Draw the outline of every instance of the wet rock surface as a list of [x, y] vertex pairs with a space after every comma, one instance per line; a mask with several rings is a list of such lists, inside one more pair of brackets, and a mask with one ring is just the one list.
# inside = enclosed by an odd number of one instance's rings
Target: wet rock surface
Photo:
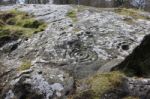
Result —
[[[133, 19], [132, 16], [125, 16], [117, 14], [113, 9], [100, 9], [84, 7], [82, 5], [80, 9], [74, 6], [64, 5], [15, 5], [11, 6], [6, 6], [0, 7], [2, 11], [15, 9], [20, 11], [24, 11], [30, 14], [35, 16], [36, 19], [41, 20], [47, 23], [49, 25], [45, 31], [35, 34], [31, 37], [27, 39], [19, 39], [14, 42], [7, 43], [0, 47], [0, 61], [3, 67], [8, 70], [14, 70], [14, 71], [5, 75], [9, 77], [8, 83], [3, 87], [2, 91], [2, 97], [7, 99], [11, 99], [11, 97], [15, 97], [18, 99], [24, 97], [28, 97], [32, 99], [39, 96], [39, 99], [58, 98], [64, 98], [73, 91], [74, 87], [74, 83], [76, 79], [81, 79], [93, 74], [97, 72], [108, 72], [121, 61], [132, 52], [135, 47], [140, 44], [144, 36], [150, 33], [150, 21], [145, 19]], [[18, 71], [18, 69], [24, 60], [31, 60], [31, 66], [28, 70]], [[18, 45], [14, 50], [10, 51], [4, 53], [5, 49], [10, 49], [11, 47]], [[133, 24], [128, 24], [124, 19], [129, 18], [133, 20]], [[8, 75], [14, 72], [14, 75], [8, 76]], [[2, 70], [2, 75], [6, 72]], [[149, 13], [143, 13], [149, 16]], [[1, 79], [4, 83], [5, 79]]]

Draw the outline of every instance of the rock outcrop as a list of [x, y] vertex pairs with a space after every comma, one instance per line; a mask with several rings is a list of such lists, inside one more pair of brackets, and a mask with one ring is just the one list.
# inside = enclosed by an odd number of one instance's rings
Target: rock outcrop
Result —
[[149, 68], [150, 64], [149, 62], [150, 54], [149, 52], [150, 48], [150, 35], [147, 35], [139, 46], [136, 47], [132, 53], [133, 54], [131, 54], [120, 64], [113, 69], [121, 70], [125, 72], [130, 76], [136, 76], [134, 75], [139, 76], [150, 77], [149, 69], [150, 67]]
[[[16, 98], [28, 97], [34, 99], [34, 97], [38, 97], [40, 99], [46, 99], [50, 98], [54, 99], [61, 98], [61, 99], [65, 98], [73, 92], [75, 87], [76, 80], [82, 79], [92, 75], [99, 71], [101, 73], [105, 72], [109, 72], [114, 66], [119, 64], [125, 57], [132, 53], [133, 49], [138, 46], [141, 42], [144, 36], [150, 33], [150, 23], [149, 19], [150, 15], [149, 13], [137, 11], [136, 15], [125, 15], [118, 13], [116, 9], [98, 9], [90, 7], [79, 6], [61, 5], [20, 5], [4, 6], [0, 7], [0, 10], [5, 11], [14, 9], [26, 12], [32, 15], [34, 15], [37, 20], [42, 20], [48, 24], [47, 28], [43, 31], [33, 35], [29, 38], [24, 39], [20, 38], [12, 42], [9, 42], [0, 47], [0, 62], [3, 69], [1, 70], [8, 70], [6, 71], [0, 71], [0, 76], [2, 73], [2, 82], [8, 81], [5, 85], [0, 83], [0, 89], [2, 97], [8, 99], [13, 97]], [[14, 51], [9, 51], [10, 47], [16, 44], [17, 45]], [[138, 15], [140, 17], [133, 18]], [[8, 71], [12, 71], [14, 72], [7, 72]]]

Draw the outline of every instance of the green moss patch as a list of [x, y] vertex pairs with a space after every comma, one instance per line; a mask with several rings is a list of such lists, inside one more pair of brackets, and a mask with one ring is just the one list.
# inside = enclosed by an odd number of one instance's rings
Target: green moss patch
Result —
[[75, 95], [75, 99], [84, 99], [84, 97], [92, 97], [88, 99], [99, 99], [101, 96], [102, 95], [106, 92], [110, 90], [112, 90], [118, 87], [119, 87], [122, 82], [122, 78], [124, 77], [124, 74], [115, 71], [115, 72], [106, 73], [102, 74], [99, 74], [99, 73], [93, 76], [83, 80], [78, 83], [83, 83], [80, 85], [85, 86], [87, 87], [83, 89], [85, 90], [82, 90], [78, 91], [76, 97]]
[[4, 12], [0, 11], [0, 38], [6, 36], [10, 36], [15, 35], [19, 37], [29, 37], [33, 34], [44, 30], [46, 28], [46, 24], [45, 23], [34, 19], [33, 16], [28, 15], [27, 13], [18, 11], [17, 10], [13, 10], [11, 11], [6, 11]]
[[26, 60], [24, 61], [23, 61], [21, 65], [18, 69], [20, 71], [26, 70], [31, 68], [29, 67], [33, 66], [31, 65], [31, 61], [27, 60]]
[[74, 21], [77, 21], [77, 12], [74, 10], [70, 10], [72, 11], [67, 11], [69, 12], [65, 15], [69, 17]]

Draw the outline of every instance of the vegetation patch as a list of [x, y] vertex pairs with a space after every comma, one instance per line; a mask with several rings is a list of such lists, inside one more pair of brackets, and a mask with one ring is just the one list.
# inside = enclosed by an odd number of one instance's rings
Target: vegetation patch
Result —
[[23, 71], [29, 69], [31, 69], [29, 68], [33, 65], [31, 65], [31, 61], [27, 60], [24, 60], [21, 65], [18, 69], [19, 71]]
[[140, 99], [140, 98], [132, 96], [129, 96], [124, 98], [122, 99]]
[[114, 10], [116, 11], [115, 12], [122, 15], [129, 16], [130, 16], [134, 19], [143, 19], [150, 20], [150, 17], [142, 15], [140, 11], [141, 10], [133, 9], [119, 8]]
[[[88, 99], [98, 99], [106, 92], [110, 90], [112, 90], [118, 87], [119, 87], [122, 82], [122, 79], [124, 76], [125, 75], [119, 72], [115, 71], [114, 72], [99, 74], [99, 73], [93, 76], [86, 79], [80, 81], [79, 83], [81, 83], [81, 86], [85, 86], [84, 90], [81, 90], [77, 91], [77, 94], [74, 99], [85, 99], [87, 97], [92, 97]], [[78, 90], [78, 87], [77, 88]], [[80, 90], [80, 87], [79, 88]]]
[[27, 13], [15, 10], [10, 10], [12, 11], [4, 11], [6, 12], [0, 11], [0, 40], [2, 37], [9, 36], [14, 36], [14, 35], [18, 37], [29, 37], [33, 34], [44, 30], [46, 28], [46, 24], [44, 22], [38, 21], [33, 18], [34, 17], [27, 14]]
[[69, 12], [65, 15], [69, 17], [74, 21], [77, 21], [77, 12], [74, 10], [70, 10], [72, 11], [67, 11]]
[[124, 21], [128, 24], [134, 24], [135, 22], [132, 18], [128, 17], [126, 17], [122, 20]]

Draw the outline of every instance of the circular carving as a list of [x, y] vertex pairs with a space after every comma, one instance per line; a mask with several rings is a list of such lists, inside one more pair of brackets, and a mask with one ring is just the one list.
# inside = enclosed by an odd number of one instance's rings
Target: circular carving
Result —
[[98, 58], [97, 53], [93, 51], [84, 49], [82, 50], [76, 49], [72, 51], [70, 55], [70, 56], [75, 58], [78, 63], [90, 63], [97, 60]]

